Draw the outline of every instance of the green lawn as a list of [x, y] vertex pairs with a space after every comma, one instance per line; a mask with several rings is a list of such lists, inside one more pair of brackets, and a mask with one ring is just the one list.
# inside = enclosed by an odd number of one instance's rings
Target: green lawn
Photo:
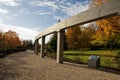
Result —
[[95, 51], [90, 50], [88, 51], [64, 51], [64, 54], [67, 55], [94, 55], [107, 56], [113, 56], [113, 57], [117, 55], [117, 52], [120, 52], [120, 50], [113, 50], [111, 53], [110, 50], [93, 50]]
[[[100, 66], [107, 67], [111, 68], [120, 69], [119, 65], [120, 67], [120, 63], [116, 62], [116, 59], [115, 61], [118, 52], [120, 52], [120, 50], [113, 50], [111, 53], [110, 50], [98, 50], [94, 51], [90, 50], [88, 51], [64, 51], [64, 60], [67, 61], [71, 61], [77, 63], [83, 63], [87, 64], [88, 62], [88, 58], [92, 55], [99, 55], [100, 57]], [[55, 54], [56, 53], [49, 53], [51, 54], [47, 54], [47, 56], [54, 58], [56, 57]]]
[[99, 55], [100, 57], [100, 66], [114, 68], [118, 68], [116, 69], [120, 68], [118, 67], [120, 64], [116, 62], [115, 57], [116, 57], [118, 52], [120, 52], [120, 50], [113, 50], [111, 53], [110, 50], [98, 50], [96, 51], [64, 51], [64, 59], [66, 60], [70, 60], [74, 62], [76, 62], [87, 63], [88, 61], [89, 56], [92, 55]]

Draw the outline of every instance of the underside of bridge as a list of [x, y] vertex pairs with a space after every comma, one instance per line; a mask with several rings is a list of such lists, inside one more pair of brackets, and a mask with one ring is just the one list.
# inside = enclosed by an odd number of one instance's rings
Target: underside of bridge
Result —
[[115, 16], [119, 16], [120, 14], [120, 0], [111, 0], [111, 1], [100, 6], [95, 7], [87, 10], [83, 12], [73, 16], [65, 20], [60, 22], [60, 23], [54, 25], [48, 28], [44, 31], [37, 35], [35, 39], [35, 53], [38, 54], [39, 54], [38, 51], [39, 50], [38, 43], [38, 42], [41, 37], [41, 48], [40, 57], [43, 58], [44, 58], [45, 41], [45, 37], [50, 34], [56, 32], [57, 32], [57, 63], [63, 63], [63, 53], [64, 49], [63, 51], [64, 43], [64, 37], [65, 29], [70, 28], [68, 27], [72, 27], [76, 25], [80, 25], [91, 22], [107, 18]]

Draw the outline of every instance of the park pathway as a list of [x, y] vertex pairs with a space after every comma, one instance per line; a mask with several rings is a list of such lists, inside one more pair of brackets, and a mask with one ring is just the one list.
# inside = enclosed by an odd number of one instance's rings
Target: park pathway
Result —
[[33, 53], [32, 51], [27, 51], [25, 52], [21, 52], [8, 55], [6, 57], [2, 58], [0, 58], [0, 80], [120, 80], [120, 75], [112, 73], [99, 70], [93, 69], [88, 68], [86, 65], [75, 64], [71, 63], [65, 62], [62, 64], [60, 64], [56, 63], [56, 60], [50, 58], [44, 57], [46, 58], [41, 58]]

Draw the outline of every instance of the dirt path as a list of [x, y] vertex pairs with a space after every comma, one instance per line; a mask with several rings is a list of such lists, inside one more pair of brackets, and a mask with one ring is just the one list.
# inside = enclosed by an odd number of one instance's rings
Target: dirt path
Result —
[[48, 58], [46, 58], [42, 59], [37, 56], [31, 52], [27, 51], [29, 52], [21, 52], [9, 55], [4, 58], [0, 59], [0, 80], [120, 80], [120, 75], [103, 71], [92, 69], [91, 69], [84, 65], [74, 64], [65, 62], [64, 64], [57, 64], [55, 60]]

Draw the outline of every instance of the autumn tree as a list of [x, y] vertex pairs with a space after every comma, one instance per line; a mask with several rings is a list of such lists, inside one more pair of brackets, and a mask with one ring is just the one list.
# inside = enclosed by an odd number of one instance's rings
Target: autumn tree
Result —
[[[94, 45], [102, 45], [109, 46], [112, 53], [112, 51], [113, 45], [117, 45], [115, 44], [119, 45], [120, 43], [120, 16], [115, 16], [113, 17], [104, 19], [96, 21], [96, 23], [98, 26], [98, 30], [97, 30], [95, 35], [93, 35], [93, 41], [91, 43]], [[106, 2], [109, 2], [109, 0], [92, 0], [90, 4], [90, 7], [98, 6], [101, 5]]]
[[4, 34], [5, 36], [5, 42], [7, 49], [12, 49], [16, 48], [16, 47], [21, 45], [21, 42], [19, 38], [17, 33], [14, 31], [10, 30]]
[[4, 42], [3, 35], [2, 31], [0, 31], [0, 51], [4, 49]]
[[1, 30], [0, 35], [0, 51], [7, 51], [8, 52], [12, 50], [16, 50], [17, 52], [17, 49], [20, 45], [21, 47], [21, 42], [18, 35], [15, 31], [10, 30], [7, 32], [2, 32]]
[[83, 25], [83, 27], [81, 35], [79, 35], [80, 37], [79, 41], [80, 39], [80, 46], [83, 48], [90, 48], [90, 43], [92, 39], [91, 38], [92, 35], [95, 34], [96, 29], [95, 31], [96, 27], [96, 26], [93, 25], [95, 24], [89, 24], [88, 27], [84, 27]]
[[67, 29], [66, 34], [68, 44], [68, 48], [71, 49], [78, 49], [80, 46], [80, 39], [79, 35], [81, 35], [81, 27], [78, 25]]

